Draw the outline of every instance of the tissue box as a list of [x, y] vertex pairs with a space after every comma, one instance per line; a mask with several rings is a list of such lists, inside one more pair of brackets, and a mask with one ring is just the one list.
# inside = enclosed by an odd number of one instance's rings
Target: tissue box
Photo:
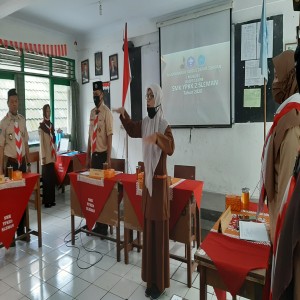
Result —
[[18, 170], [14, 171], [13, 172], [13, 180], [22, 180], [22, 172]]
[[113, 169], [107, 169], [105, 170], [104, 171], [104, 178], [111, 178], [115, 176], [115, 170]]
[[241, 196], [235, 195], [227, 195], [225, 196], [226, 202], [225, 206], [226, 210], [230, 205], [232, 211], [240, 212], [242, 208], [241, 200]]
[[3, 174], [1, 174], [0, 177], [0, 184], [3, 183], [5, 183], [5, 178]]
[[104, 178], [104, 171], [99, 169], [93, 169], [91, 168], [89, 172], [89, 177], [93, 178], [98, 179]]

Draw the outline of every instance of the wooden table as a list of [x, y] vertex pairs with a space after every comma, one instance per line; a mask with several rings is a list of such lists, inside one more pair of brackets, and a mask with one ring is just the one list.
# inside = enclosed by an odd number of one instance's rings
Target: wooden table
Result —
[[[75, 235], [80, 232], [84, 232], [88, 234], [98, 236], [102, 238], [116, 242], [117, 246], [117, 261], [120, 261], [120, 254], [123, 244], [120, 238], [120, 203], [118, 195], [118, 182], [116, 179], [114, 182], [114, 186], [111, 191], [107, 199], [103, 199], [102, 195], [102, 191], [100, 186], [96, 186], [92, 183], [85, 182], [85, 185], [74, 187], [74, 185], [80, 185], [78, 178], [79, 173], [74, 172], [69, 174], [71, 181], [70, 202], [71, 208], [71, 234], [72, 244], [75, 245]], [[83, 203], [87, 203], [88, 199], [92, 199], [92, 198], [96, 201], [105, 201], [104, 205], [101, 211], [96, 215], [96, 219], [95, 221], [116, 227], [116, 238], [95, 233], [88, 229], [87, 224], [75, 230], [75, 217], [86, 218], [87, 222], [90, 222], [89, 217], [85, 211], [86, 207], [87, 206]], [[95, 188], [96, 193], [92, 193], [92, 188]], [[102, 188], [105, 189], [105, 182]], [[86, 193], [91, 191], [92, 194]], [[76, 194], [75, 187], [78, 192]]]
[[[207, 285], [226, 291], [227, 289], [216, 267], [210, 257], [200, 248], [196, 252], [194, 256], [195, 260], [198, 264], [198, 269], [200, 273], [199, 279], [200, 281], [200, 300], [207, 299]], [[246, 277], [243, 285], [239, 291], [238, 295], [250, 299], [263, 299], [263, 292], [266, 281], [266, 277], [267, 269], [254, 269], [256, 270], [249, 271]], [[256, 205], [252, 203], [251, 206], [251, 211], [236, 212], [236, 214], [242, 215], [255, 216]], [[232, 236], [232, 240], [237, 239], [237, 231], [231, 226], [228, 227], [230, 228], [226, 230], [225, 235]], [[220, 219], [215, 223], [211, 231], [217, 232], [218, 230]], [[265, 213], [260, 215], [261, 218], [264, 218], [267, 223], [269, 222], [269, 217], [267, 213]], [[237, 299], [234, 296], [233, 299]]]
[[[29, 242], [30, 234], [34, 235], [38, 237], [38, 246], [41, 247], [42, 243], [41, 216], [40, 185], [39, 179], [41, 175], [34, 173], [23, 173], [23, 181], [17, 181], [1, 185], [0, 186], [0, 216], [1, 220], [0, 237], [0, 247], [4, 246], [8, 248], [13, 240], [18, 240], [25, 237]], [[37, 221], [37, 230], [30, 229], [29, 223], [29, 214], [28, 205], [29, 199], [36, 184], [37, 188], [37, 193], [38, 197], [36, 205]], [[15, 238], [15, 232], [19, 222], [25, 211], [26, 213], [26, 233], [23, 235]]]
[[[201, 197], [200, 197], [198, 206], [196, 203], [194, 195], [189, 189], [190, 195], [183, 203], [183, 207], [180, 211], [178, 217], [178, 212], [173, 209], [177, 204], [175, 199], [179, 190], [180, 184], [178, 186], [173, 188], [173, 196], [170, 202], [171, 209], [170, 226], [170, 234], [169, 238], [174, 241], [182, 243], [185, 245], [185, 256], [170, 254], [170, 258], [172, 258], [187, 264], [187, 284], [190, 288], [192, 284], [192, 274], [198, 264], [191, 258], [191, 243], [196, 241], [197, 249], [200, 245], [201, 238], [200, 221], [200, 205]], [[136, 193], [131, 192], [136, 189], [136, 180], [135, 175], [123, 174], [127, 177], [121, 179], [124, 189], [124, 246], [125, 264], [128, 264], [128, 252], [135, 247], [141, 250], [142, 246], [140, 235], [143, 231], [142, 202], [141, 191]], [[192, 182], [198, 186], [201, 190], [201, 196], [202, 195], [203, 182], [190, 180], [189, 182]], [[133, 230], [137, 231], [137, 238], [133, 240], [132, 231]]]

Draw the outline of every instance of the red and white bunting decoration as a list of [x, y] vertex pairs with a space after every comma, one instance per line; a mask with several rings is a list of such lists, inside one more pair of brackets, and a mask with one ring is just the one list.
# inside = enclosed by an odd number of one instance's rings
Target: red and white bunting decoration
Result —
[[42, 44], [26, 43], [14, 41], [3, 39], [0, 38], [0, 46], [4, 46], [5, 48], [12, 47], [20, 52], [23, 50], [26, 52], [34, 53], [38, 55], [41, 55], [54, 57], [58, 56], [62, 57], [63, 56], [67, 56], [67, 45], [65, 44], [53, 45], [46, 44]]

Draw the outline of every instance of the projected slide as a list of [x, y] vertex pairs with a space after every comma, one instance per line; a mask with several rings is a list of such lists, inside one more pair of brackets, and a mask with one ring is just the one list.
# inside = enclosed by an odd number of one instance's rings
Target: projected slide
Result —
[[169, 54], [161, 55], [161, 62], [162, 86], [164, 96], [164, 114], [170, 125], [197, 125], [201, 126], [218, 125], [225, 125], [230, 124], [230, 59], [230, 42], [228, 41]]

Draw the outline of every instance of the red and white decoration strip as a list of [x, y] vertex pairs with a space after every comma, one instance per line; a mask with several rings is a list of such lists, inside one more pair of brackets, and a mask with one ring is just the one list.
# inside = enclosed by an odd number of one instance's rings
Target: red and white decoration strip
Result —
[[63, 56], [67, 56], [67, 45], [65, 44], [52, 45], [46, 44], [42, 44], [26, 43], [14, 41], [3, 39], [0, 38], [0, 47], [2, 44], [5, 48], [12, 47], [16, 50], [20, 51], [23, 50], [26, 52], [28, 52], [46, 56], [58, 56], [62, 57]]

